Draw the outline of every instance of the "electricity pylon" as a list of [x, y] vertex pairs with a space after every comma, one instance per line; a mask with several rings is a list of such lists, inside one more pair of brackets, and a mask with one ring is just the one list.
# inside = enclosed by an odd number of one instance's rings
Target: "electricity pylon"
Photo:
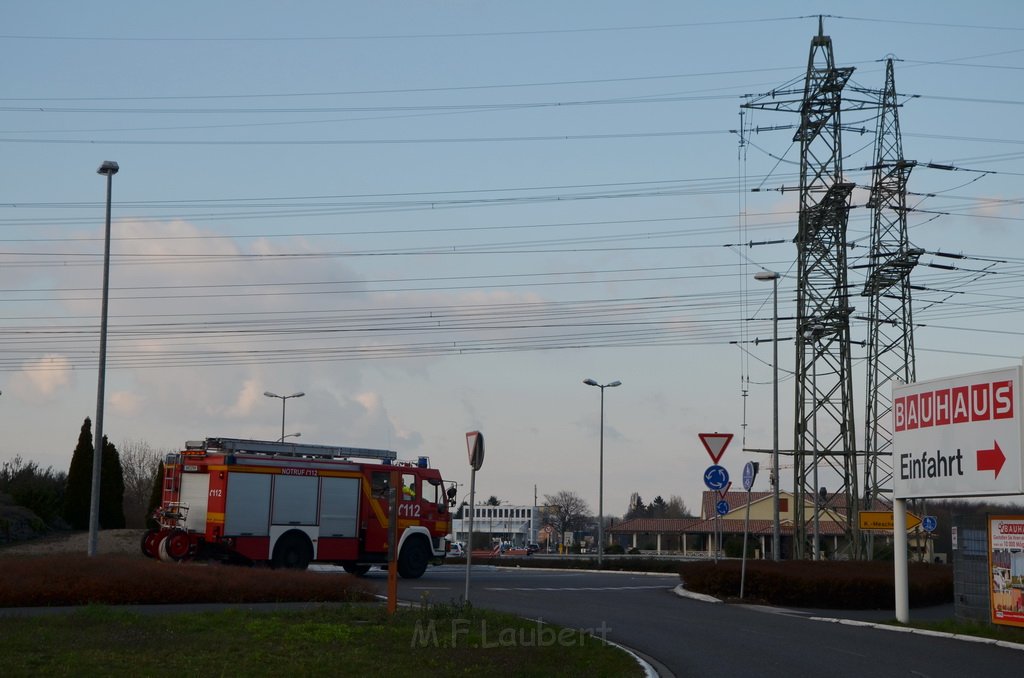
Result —
[[[886, 82], [881, 94], [874, 159], [870, 197], [867, 206], [871, 209], [872, 224], [867, 276], [861, 294], [869, 302], [866, 378], [864, 485], [862, 509], [871, 509], [882, 495], [891, 492], [893, 470], [892, 459], [891, 382], [897, 380], [908, 383], [916, 379], [911, 299], [910, 274], [924, 250], [910, 246], [908, 238], [906, 192], [908, 178], [916, 162], [904, 160], [894, 78], [893, 58], [886, 59]], [[868, 558], [872, 549], [868, 543]]]
[[853, 67], [836, 68], [831, 38], [825, 35], [820, 17], [818, 34], [812, 38], [803, 89], [777, 90], [751, 99], [743, 108], [797, 112], [801, 117], [792, 141], [800, 143], [799, 217], [797, 235], [797, 295], [794, 448], [794, 558], [804, 558], [807, 535], [807, 501], [817, 507], [819, 464], [831, 468], [841, 484], [836, 493], [845, 498], [847, 540], [857, 548], [860, 543], [858, 507], [858, 470], [854, 423], [850, 322], [853, 311], [847, 279], [846, 234], [853, 185], [843, 177], [841, 137], [841, 109], [877, 107], [877, 101], [843, 101], [842, 92], [854, 71]]

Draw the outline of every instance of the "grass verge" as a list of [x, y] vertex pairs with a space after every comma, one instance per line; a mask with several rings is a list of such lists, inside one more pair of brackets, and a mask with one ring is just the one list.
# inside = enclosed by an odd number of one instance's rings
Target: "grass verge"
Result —
[[912, 620], [907, 625], [895, 621], [889, 622], [893, 625], [897, 625], [958, 635], [969, 636], [1024, 644], [1024, 628], [1010, 626], [990, 624], [985, 622], [949, 619], [935, 622], [916, 622]]
[[67, 615], [26, 618], [0, 618], [0, 649], [6, 676], [64, 675], [134, 675], [159, 676], [206, 675], [301, 675], [305, 676], [364, 675], [434, 675], [457, 676], [501, 675], [532, 676], [640, 676], [641, 670], [629, 655], [580, 631], [549, 626], [507, 615], [459, 605], [439, 605], [403, 610], [390, 619], [381, 604], [349, 603], [293, 612], [261, 613], [239, 610], [212, 613], [143, 615], [125, 608], [89, 606]]

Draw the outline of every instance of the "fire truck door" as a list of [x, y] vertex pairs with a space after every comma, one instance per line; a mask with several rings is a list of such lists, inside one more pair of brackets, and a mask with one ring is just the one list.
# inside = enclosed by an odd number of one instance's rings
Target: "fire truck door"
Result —
[[207, 507], [210, 477], [208, 473], [189, 473], [182, 474], [180, 500], [183, 505], [188, 507], [185, 524], [186, 529], [195, 532], [204, 533], [206, 529]]
[[224, 535], [235, 536], [268, 536], [271, 480], [270, 475], [233, 472], [228, 477]]
[[360, 478], [344, 478], [326, 477], [321, 480], [320, 527], [319, 533], [321, 537], [357, 537], [357, 520], [360, 486]]

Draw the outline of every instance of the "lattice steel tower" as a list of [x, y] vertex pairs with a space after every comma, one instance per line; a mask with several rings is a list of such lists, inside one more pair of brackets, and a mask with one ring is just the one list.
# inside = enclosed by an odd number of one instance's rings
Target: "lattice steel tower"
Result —
[[[855, 184], [845, 181], [842, 170], [841, 127], [842, 91], [855, 69], [835, 67], [831, 37], [824, 35], [821, 18], [817, 35], [812, 39], [803, 89], [781, 90], [760, 95], [742, 106], [746, 108], [798, 112], [801, 117], [793, 140], [800, 143], [799, 227], [794, 241], [797, 246], [797, 294], [794, 447], [794, 558], [803, 558], [807, 547], [809, 514], [816, 515], [818, 464], [832, 469], [841, 484], [836, 493], [845, 500], [847, 511], [845, 530], [850, 544], [860, 545], [858, 507], [858, 469], [855, 439], [850, 330], [851, 307], [847, 279], [846, 236], [850, 196]], [[854, 108], [876, 107], [877, 100], [867, 104], [854, 102]]]
[[869, 299], [866, 379], [864, 487], [862, 508], [871, 508], [882, 495], [890, 492], [893, 474], [890, 381], [914, 382], [916, 377], [910, 284], [909, 277], [924, 250], [911, 247], [908, 241], [906, 194], [907, 181], [916, 162], [904, 160], [894, 79], [893, 58], [886, 59], [886, 82], [881, 94], [875, 150], [870, 197], [867, 206], [871, 209], [872, 223], [868, 271], [861, 295]]

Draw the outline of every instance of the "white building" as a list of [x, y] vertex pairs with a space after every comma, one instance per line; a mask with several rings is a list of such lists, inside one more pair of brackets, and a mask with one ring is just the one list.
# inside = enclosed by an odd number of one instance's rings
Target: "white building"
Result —
[[[498, 506], [484, 505], [477, 505], [474, 510], [473, 521], [473, 533], [478, 534], [487, 534], [491, 543], [499, 541], [509, 543], [518, 548], [537, 541], [537, 535], [539, 512], [535, 506], [503, 505]], [[469, 515], [470, 507], [465, 506], [461, 517], [452, 520], [451, 540], [469, 545]]]

